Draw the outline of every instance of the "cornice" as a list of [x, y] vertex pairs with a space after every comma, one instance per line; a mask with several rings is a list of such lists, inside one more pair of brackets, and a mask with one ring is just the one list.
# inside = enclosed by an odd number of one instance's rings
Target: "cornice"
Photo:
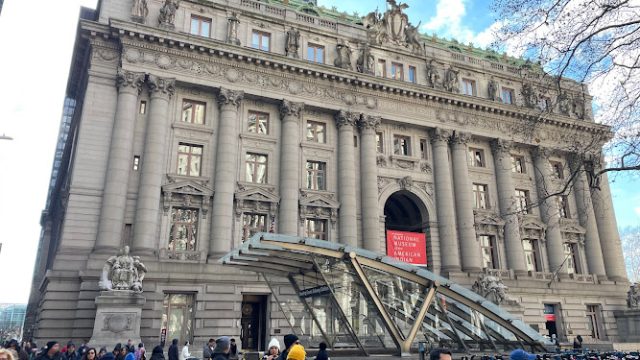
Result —
[[250, 64], [260, 68], [280, 71], [292, 75], [306, 75], [357, 89], [372, 91], [381, 98], [393, 98], [399, 96], [411, 99], [417, 103], [434, 102], [462, 109], [478, 111], [488, 115], [496, 115], [594, 134], [607, 135], [610, 131], [610, 126], [567, 118], [548, 113], [543, 119], [531, 113], [531, 109], [503, 104], [477, 97], [469, 97], [411, 83], [382, 78], [346, 70], [324, 64], [318, 64], [299, 59], [294, 59], [275, 53], [262, 53], [251, 48], [233, 45], [217, 40], [187, 34], [120, 20], [112, 19], [108, 25], [85, 20], [80, 21], [85, 36], [92, 38], [117, 39], [124, 43], [143, 43], [154, 44], [185, 52], [182, 56], [207, 58], [213, 56]]

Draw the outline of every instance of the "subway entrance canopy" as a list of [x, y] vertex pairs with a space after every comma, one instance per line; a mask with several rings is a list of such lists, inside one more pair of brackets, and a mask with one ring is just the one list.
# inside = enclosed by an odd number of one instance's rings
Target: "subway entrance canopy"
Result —
[[544, 338], [526, 324], [479, 295], [425, 269], [365, 250], [333, 242], [267, 233], [259, 233], [220, 260], [222, 264], [261, 274], [270, 288], [279, 309], [272, 309], [272, 313], [281, 310], [288, 330], [299, 336], [307, 346], [316, 347], [324, 340], [331, 348], [357, 351], [365, 355], [380, 353], [415, 353], [420, 343], [426, 343], [426, 347], [445, 347], [462, 352], [505, 352], [519, 347], [532, 351], [544, 351]]

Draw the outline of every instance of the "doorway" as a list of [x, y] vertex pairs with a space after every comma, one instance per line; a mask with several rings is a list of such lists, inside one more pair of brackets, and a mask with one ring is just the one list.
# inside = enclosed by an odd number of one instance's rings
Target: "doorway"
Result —
[[562, 325], [560, 313], [560, 308], [559, 304], [544, 304], [544, 308], [545, 326], [548, 335], [550, 339], [556, 338], [560, 341], [566, 341], [564, 334], [562, 330]]
[[241, 307], [241, 346], [244, 351], [259, 351], [264, 349], [266, 345], [266, 332], [268, 295], [243, 295], [243, 299]]

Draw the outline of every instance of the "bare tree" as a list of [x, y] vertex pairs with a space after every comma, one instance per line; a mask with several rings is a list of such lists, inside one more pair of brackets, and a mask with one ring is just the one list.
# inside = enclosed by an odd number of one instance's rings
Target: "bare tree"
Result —
[[[587, 85], [594, 96], [596, 121], [611, 127], [612, 135], [590, 141], [576, 141], [576, 148], [572, 151], [583, 155], [584, 166], [578, 167], [589, 174], [590, 185], [597, 189], [601, 175], [608, 172], [631, 171], [637, 172], [640, 168], [640, 60], [640, 0], [494, 0], [492, 7], [500, 20], [495, 45], [501, 50], [530, 59], [538, 63], [532, 66], [543, 70], [540, 83], [556, 92], [558, 106], [563, 112], [576, 110], [576, 103], [567, 104], [563, 94], [567, 83], [564, 79], [568, 78]], [[605, 144], [606, 164], [600, 162], [600, 148]]]
[[630, 282], [640, 282], [640, 226], [635, 227], [628, 227], [620, 230], [623, 250], [625, 255], [625, 263]]

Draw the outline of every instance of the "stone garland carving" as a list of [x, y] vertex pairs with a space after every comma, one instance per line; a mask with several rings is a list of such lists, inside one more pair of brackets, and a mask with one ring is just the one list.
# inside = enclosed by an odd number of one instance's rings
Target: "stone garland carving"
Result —
[[638, 283], [634, 283], [634, 284], [630, 286], [630, 288], [628, 292], [627, 304], [630, 309], [636, 309], [634, 310], [640, 309], [640, 284]]
[[161, 95], [168, 96], [169, 98], [173, 96], [175, 92], [175, 79], [169, 78], [163, 78], [153, 75], [148, 75], [147, 83], [149, 90], [152, 95]]
[[492, 76], [488, 84], [488, 99], [492, 101], [497, 101], [498, 99], [497, 91], [498, 89], [498, 84], [496, 80], [495, 80]]
[[144, 24], [149, 13], [148, 7], [147, 0], [134, 0], [131, 11], [131, 15], [132, 21]]
[[350, 126], [352, 127], [356, 125], [360, 119], [361, 118], [361, 114], [342, 110], [335, 116], [337, 127], [340, 128], [344, 126]]
[[158, 17], [159, 26], [172, 29], [175, 27], [175, 16], [176, 12], [179, 7], [180, 0], [166, 0], [160, 10], [160, 13]]
[[521, 94], [523, 98], [526, 107], [531, 109], [535, 108], [538, 104], [538, 97], [534, 88], [532, 84], [528, 82], [527, 82], [522, 85]]
[[300, 116], [304, 108], [305, 103], [298, 102], [294, 102], [284, 99], [280, 106], [280, 112], [282, 120], [297, 120]]
[[351, 50], [347, 43], [343, 40], [339, 40], [338, 44], [336, 46], [337, 55], [334, 61], [334, 65], [339, 68], [350, 70], [352, 70], [351, 57]]
[[244, 97], [244, 91], [238, 91], [225, 88], [221, 88], [218, 97], [218, 102], [220, 107], [225, 106], [233, 106], [238, 108], [240, 104]]
[[116, 85], [120, 92], [125, 89], [130, 89], [134, 91], [139, 95], [141, 92], [144, 84], [145, 78], [145, 74], [127, 71], [122, 69], [118, 69], [116, 76]]
[[231, 16], [228, 19], [227, 39], [227, 43], [229, 43], [235, 45], [241, 45], [241, 41], [239, 40], [238, 33], [238, 29], [240, 22], [235, 12], [232, 12]]
[[286, 33], [286, 37], [285, 50], [286, 56], [293, 58], [299, 58], [300, 37], [300, 33], [298, 29], [290, 28]]
[[445, 72], [443, 84], [445, 90], [452, 93], [459, 93], [459, 70], [454, 69], [453, 66], [450, 65], [448, 69]]
[[120, 250], [118, 255], [112, 256], [107, 260], [104, 266], [99, 284], [100, 289], [105, 291], [116, 290], [125, 291], [142, 292], [142, 282], [147, 271], [145, 265], [140, 261], [140, 257], [129, 255], [129, 247], [126, 246]]
[[500, 278], [487, 274], [480, 274], [478, 278], [472, 286], [472, 290], [478, 294], [484, 297], [488, 300], [498, 305], [502, 304], [507, 299], [507, 294], [508, 288]]
[[375, 71], [375, 61], [374, 57], [371, 52], [370, 46], [368, 43], [364, 43], [359, 56], [356, 63], [356, 70], [361, 73], [369, 74], [370, 75], [374, 75]]

